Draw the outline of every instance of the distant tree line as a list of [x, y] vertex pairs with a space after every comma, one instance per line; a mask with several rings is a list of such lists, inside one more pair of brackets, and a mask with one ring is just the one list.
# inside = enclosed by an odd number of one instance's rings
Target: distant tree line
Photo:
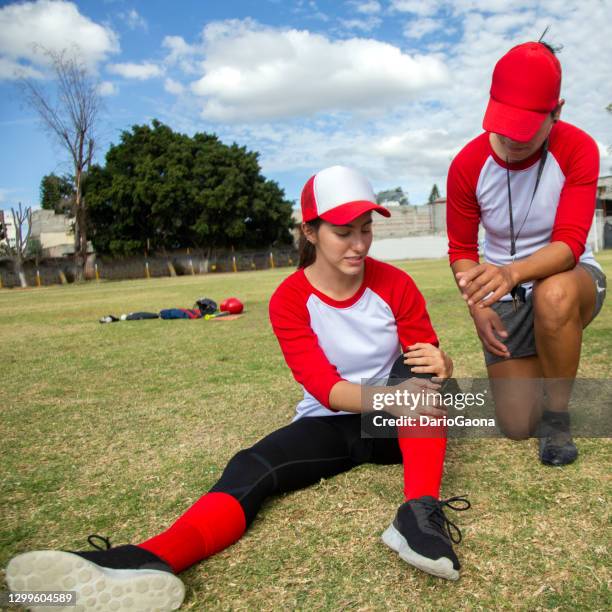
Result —
[[[398, 187], [381, 191], [376, 196], [377, 203], [383, 206], [392, 202], [396, 202], [400, 205], [404, 206], [409, 205], [409, 201], [407, 193], [405, 193], [401, 187]], [[428, 203], [432, 203], [441, 197], [437, 184], [433, 184], [428, 200]]]
[[381, 191], [376, 195], [376, 200], [379, 205], [383, 205], [387, 204], [391, 202], [397, 202], [400, 206], [409, 205], [409, 202], [407, 194], [406, 195], [401, 187], [394, 188]]
[[[154, 119], [151, 125], [137, 125], [122, 133], [118, 144], [112, 145], [106, 156], [104, 165], [91, 165], [82, 186], [88, 213], [88, 236], [97, 252], [119, 256], [141, 253], [146, 250], [163, 251], [192, 247], [211, 251], [217, 248], [256, 248], [291, 244], [292, 206], [277, 183], [262, 176], [257, 153], [235, 144], [225, 145], [214, 134], [198, 133], [191, 137], [175, 131]], [[74, 189], [69, 176], [59, 177], [52, 174], [44, 177], [41, 186], [41, 206], [63, 213], [70, 208], [71, 196]]]
[[73, 214], [74, 198], [75, 187], [72, 177], [66, 174], [61, 176], [51, 173], [44, 176], [40, 185], [40, 204], [42, 209], [47, 210], [51, 210], [58, 214]]

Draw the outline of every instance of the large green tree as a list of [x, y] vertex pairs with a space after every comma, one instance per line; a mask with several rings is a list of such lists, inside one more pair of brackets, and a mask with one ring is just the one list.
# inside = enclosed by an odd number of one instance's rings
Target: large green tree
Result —
[[137, 125], [122, 133], [119, 144], [111, 146], [104, 166], [92, 166], [85, 186], [90, 218], [91, 238], [97, 251], [116, 255], [140, 252], [147, 248], [158, 251], [189, 247], [212, 249], [222, 247], [253, 248], [290, 243], [291, 214], [292, 206], [276, 183], [261, 176], [258, 154], [236, 144], [225, 145], [214, 135], [198, 133], [191, 137], [176, 132], [154, 119], [151, 125]]
[[58, 214], [72, 211], [74, 203], [75, 186], [69, 175], [58, 176], [53, 173], [44, 176], [40, 185], [40, 204], [42, 209], [51, 210]]

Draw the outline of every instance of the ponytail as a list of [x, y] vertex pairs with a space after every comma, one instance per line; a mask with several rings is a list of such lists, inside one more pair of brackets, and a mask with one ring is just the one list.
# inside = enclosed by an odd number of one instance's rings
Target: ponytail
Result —
[[[303, 231], [300, 228], [300, 235], [298, 245], [298, 257], [299, 255], [298, 269], [301, 269], [313, 264], [316, 259], [316, 247], [309, 241], [308, 241]], [[322, 223], [320, 217], [306, 223], [306, 224], [314, 230], [317, 231]]]

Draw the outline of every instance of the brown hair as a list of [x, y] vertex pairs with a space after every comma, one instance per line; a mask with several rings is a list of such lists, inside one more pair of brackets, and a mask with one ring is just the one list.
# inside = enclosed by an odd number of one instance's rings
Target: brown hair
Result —
[[[312, 243], [308, 241], [303, 231], [300, 228], [300, 234], [298, 246], [298, 254], [299, 258], [298, 265], [298, 269], [304, 268], [314, 263], [316, 256], [316, 248]], [[309, 227], [316, 231], [318, 230], [322, 222], [321, 218], [316, 218], [306, 223]]]

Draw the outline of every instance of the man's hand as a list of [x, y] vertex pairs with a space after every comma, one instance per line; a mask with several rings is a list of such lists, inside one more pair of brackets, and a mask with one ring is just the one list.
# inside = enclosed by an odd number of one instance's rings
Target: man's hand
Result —
[[436, 378], [451, 378], [453, 370], [453, 363], [451, 358], [440, 349], [431, 344], [425, 343], [415, 343], [407, 348], [405, 355], [404, 363], [412, 368], [412, 372], [417, 373], [433, 374]]
[[[466, 271], [457, 273], [456, 277], [458, 285], [464, 299], [470, 307], [475, 306], [482, 309], [494, 303], [509, 292], [518, 282], [511, 264], [507, 266], [496, 266], [492, 264], [484, 263], [473, 267]], [[484, 299], [490, 293], [489, 297]]]
[[498, 337], [507, 338], [508, 334], [499, 315], [492, 308], [472, 308], [471, 312], [477, 332], [485, 349], [497, 356], [508, 359], [511, 355], [507, 347]]

